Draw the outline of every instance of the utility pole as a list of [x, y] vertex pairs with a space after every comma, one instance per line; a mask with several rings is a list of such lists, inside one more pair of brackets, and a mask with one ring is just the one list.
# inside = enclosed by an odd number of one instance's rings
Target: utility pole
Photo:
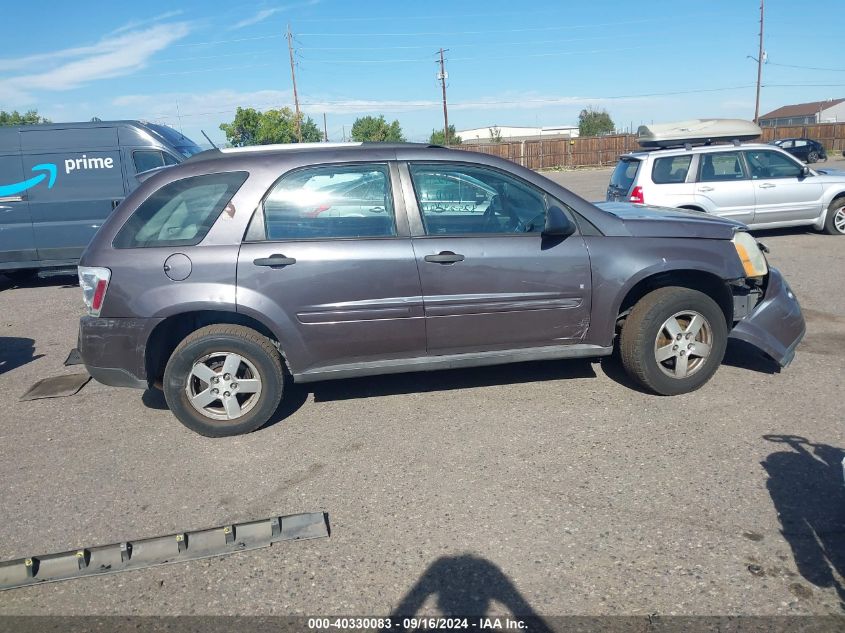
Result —
[[764, 32], [764, 0], [761, 0], [760, 5], [760, 20], [759, 43], [759, 47], [757, 60], [758, 64], [756, 91], [755, 109], [754, 122], [759, 124], [759, 112], [761, 87], [762, 69], [764, 58], [763, 38]]
[[299, 142], [302, 142], [302, 136], [300, 120], [301, 116], [298, 97], [295, 74], [295, 69], [294, 56], [292, 42], [292, 35], [289, 24], [288, 24], [286, 36], [288, 44], [293, 91], [295, 106], [295, 124], [296, 134]]
[[437, 78], [441, 81], [444, 122], [444, 135], [445, 145], [449, 146], [449, 129], [447, 103], [446, 90], [446, 82], [448, 75], [445, 70], [444, 61], [444, 49], [440, 47], [439, 54], [439, 59], [440, 71]]
[[324, 111], [323, 115], [324, 125], [324, 142], [328, 142], [327, 125], [326, 117], [326, 113]]

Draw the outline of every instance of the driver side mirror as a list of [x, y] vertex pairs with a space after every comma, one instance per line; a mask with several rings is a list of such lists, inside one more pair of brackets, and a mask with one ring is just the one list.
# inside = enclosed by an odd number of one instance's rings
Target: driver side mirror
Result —
[[564, 212], [560, 207], [552, 206], [547, 209], [545, 224], [542, 232], [542, 236], [547, 237], [557, 237], [564, 238], [570, 236], [576, 231], [576, 227], [574, 223]]
[[804, 165], [801, 170], [801, 178], [806, 177], [811, 175], [810, 169], [808, 166]]

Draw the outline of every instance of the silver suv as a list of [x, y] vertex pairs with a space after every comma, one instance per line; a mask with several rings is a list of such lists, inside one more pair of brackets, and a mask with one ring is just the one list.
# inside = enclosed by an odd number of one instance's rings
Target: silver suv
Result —
[[829, 234], [845, 235], [845, 172], [833, 170], [812, 170], [779, 148], [762, 144], [714, 145], [640, 151], [622, 155], [611, 177], [607, 192], [607, 201], [621, 201], [702, 211], [741, 222], [753, 229], [810, 225]]

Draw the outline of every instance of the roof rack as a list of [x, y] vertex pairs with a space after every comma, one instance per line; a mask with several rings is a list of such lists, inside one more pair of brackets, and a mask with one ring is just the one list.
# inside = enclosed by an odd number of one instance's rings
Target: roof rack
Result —
[[361, 146], [361, 142], [306, 142], [302, 143], [294, 143], [276, 144], [258, 145], [238, 147], [223, 148], [219, 150], [224, 153], [240, 153], [262, 151], [271, 151], [301, 149], [326, 148], [340, 147]]
[[715, 142], [730, 142], [737, 146], [743, 141], [751, 140], [760, 137], [763, 131], [753, 122], [740, 119], [696, 119], [674, 123], [643, 125], [638, 128], [637, 139], [640, 146], [644, 148], [662, 148], [683, 147], [689, 150], [694, 145], [709, 145]]

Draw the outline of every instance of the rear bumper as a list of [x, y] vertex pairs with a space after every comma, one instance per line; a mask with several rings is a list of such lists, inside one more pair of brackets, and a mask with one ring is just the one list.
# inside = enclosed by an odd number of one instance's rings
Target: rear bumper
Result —
[[145, 319], [88, 317], [81, 317], [78, 338], [78, 347], [83, 363], [92, 377], [99, 382], [111, 386], [129, 387], [145, 389], [148, 385], [146, 374], [146, 343], [154, 327], [164, 319]]
[[771, 267], [764, 297], [753, 311], [736, 324], [729, 337], [747, 342], [766, 353], [784, 368], [793, 360], [796, 348], [805, 335], [806, 327], [799, 303], [781, 274], [777, 269]]

